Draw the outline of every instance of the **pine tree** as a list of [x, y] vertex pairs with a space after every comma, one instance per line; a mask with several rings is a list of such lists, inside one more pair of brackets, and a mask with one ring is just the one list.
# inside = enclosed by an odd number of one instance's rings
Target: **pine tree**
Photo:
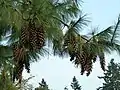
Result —
[[73, 90], [81, 90], [81, 87], [78, 82], [75, 76], [74, 76], [72, 81], [71, 86]]
[[64, 90], [68, 90], [67, 86], [66, 88], [65, 86]]
[[[96, 60], [98, 56], [101, 66], [102, 69], [105, 70], [105, 53], [110, 53], [115, 50], [116, 52], [117, 50], [119, 54], [120, 52], [120, 45], [117, 41], [118, 32], [120, 27], [120, 15], [117, 22], [118, 23], [114, 26], [116, 27], [111, 26], [104, 30], [98, 33], [99, 32], [91, 32], [90, 38], [88, 35], [82, 35], [80, 31], [84, 29], [83, 26], [87, 26], [87, 22], [90, 22], [87, 19], [86, 15], [83, 15], [81, 10], [77, 4], [77, 0], [23, 0], [0, 0], [0, 7], [1, 5], [0, 12], [0, 43], [6, 41], [2, 38], [4, 37], [8, 39], [10, 39], [6, 43], [9, 47], [9, 48], [16, 46], [15, 48], [12, 48], [12, 55], [11, 55], [14, 68], [13, 73], [13, 81], [18, 80], [20, 84], [22, 80], [22, 73], [24, 69], [25, 68], [29, 74], [30, 70], [30, 63], [31, 63], [38, 60], [39, 56], [43, 54], [45, 50], [43, 50], [45, 45], [51, 47], [53, 52], [54, 52], [54, 55], [67, 56], [64, 54], [69, 54], [70, 58], [70, 62], [71, 60], [75, 65], [76, 66], [81, 66], [81, 74], [84, 74], [85, 71], [87, 71], [87, 76], [91, 73], [93, 64]], [[0, 65], [3, 65], [3, 59], [4, 55], [2, 55], [4, 50], [6, 52], [5, 48], [1, 47], [1, 44], [0, 47]], [[65, 35], [62, 27], [66, 27], [66, 30]], [[9, 54], [5, 54], [6, 57]]]
[[45, 80], [43, 78], [40, 84], [39, 82], [39, 87], [35, 88], [35, 90], [50, 90], [48, 87], [48, 86]]
[[104, 74], [104, 76], [102, 77], [98, 77], [99, 79], [103, 79], [104, 81], [103, 86], [98, 88], [97, 90], [120, 90], [120, 64], [116, 63], [114, 63], [114, 59], [111, 59], [111, 61], [108, 66], [108, 68]]

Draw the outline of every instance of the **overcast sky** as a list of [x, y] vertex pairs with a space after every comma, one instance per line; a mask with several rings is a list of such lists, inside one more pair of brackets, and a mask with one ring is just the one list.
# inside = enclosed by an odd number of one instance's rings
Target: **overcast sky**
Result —
[[[73, 64], [69, 61], [69, 58], [62, 58], [50, 56], [48, 57], [40, 58], [42, 59], [38, 61], [40, 62], [34, 63], [31, 66], [31, 75], [35, 76], [31, 81], [31, 82], [34, 86], [38, 86], [38, 82], [40, 82], [43, 77], [47, 82], [48, 83], [50, 88], [54, 90], [63, 90], [65, 86], [68, 86], [69, 90], [71, 90], [70, 85], [70, 84], [72, 80], [73, 76], [77, 76], [76, 77], [79, 81], [80, 85], [82, 86], [82, 90], [96, 90], [97, 87], [101, 86], [103, 81], [98, 79], [97, 76], [99, 76], [103, 75], [103, 73], [101, 69], [98, 61], [94, 64], [94, 67], [92, 72], [90, 76], [88, 77], [85, 75], [81, 76], [80, 74], [80, 70], [79, 68], [75, 68]], [[114, 24], [117, 19], [118, 16], [120, 12], [120, 0], [82, 0], [85, 2], [82, 4], [82, 8], [85, 13], [88, 13], [89, 16], [91, 21], [92, 21], [90, 25], [89, 24], [89, 28], [99, 26], [99, 27], [101, 30], [106, 28], [109, 26]], [[106, 55], [106, 59], [108, 63], [109, 62], [111, 58], [115, 58], [117, 60], [119, 59], [116, 53], [115, 53], [111, 55]], [[25, 73], [24, 76], [26, 77], [30, 77], [28, 76], [30, 75]]]

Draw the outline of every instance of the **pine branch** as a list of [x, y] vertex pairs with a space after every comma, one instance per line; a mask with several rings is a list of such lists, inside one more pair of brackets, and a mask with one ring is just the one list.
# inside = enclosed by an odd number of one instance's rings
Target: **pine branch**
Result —
[[23, 20], [28, 21], [30, 17], [30, 15], [26, 20], [23, 15], [18, 9], [14, 9], [21, 17]]
[[120, 23], [120, 15], [119, 15], [117, 24], [116, 25], [115, 29], [113, 33], [112, 39], [111, 40], [111, 44], [113, 42], [115, 35], [115, 34]]
[[88, 42], [85, 43], [88, 43], [90, 41], [95, 37], [100, 35], [111, 28], [113, 27], [111, 26], [109, 27], [105, 30], [102, 31], [91, 37], [88, 41]]
[[82, 17], [80, 17], [77, 21], [72, 27], [74, 27], [78, 24], [76, 23], [80, 23], [78, 22], [81, 21]]
[[87, 39], [82, 36], [81, 37], [81, 38], [88, 42], [88, 39]]
[[24, 85], [31, 79], [36, 76], [30, 76], [30, 77], [24, 80]]
[[[54, 16], [52, 17], [59, 21], [63, 24], [69, 28], [69, 24], [68, 26], [66, 23], [63, 23], [65, 22], [60, 19]], [[80, 17], [79, 19], [71, 28], [75, 26], [83, 17]], [[88, 39], [87, 39], [82, 36], [80, 37], [86, 41], [88, 41]], [[85, 15], [84, 14], [84, 16], [85, 16]], [[77, 34], [77, 33], [76, 32], [76, 34]], [[78, 33], [78, 35], [79, 35], [79, 34]]]
[[[74, 23], [72, 27], [75, 27], [81, 20], [82, 22], [82, 19], [86, 16], [88, 15], [86, 14], [84, 15], [79, 17], [79, 19], [77, 20], [75, 24]], [[84, 21], [83, 20], [83, 22], [84, 22]]]
[[63, 24], [69, 28], [69, 24], [68, 26], [65, 22], [58, 18], [54, 16], [53, 17], [53, 18], [59, 21]]
[[88, 39], [87, 39], [80, 35], [76, 32], [76, 34], [86, 41], [88, 42]]

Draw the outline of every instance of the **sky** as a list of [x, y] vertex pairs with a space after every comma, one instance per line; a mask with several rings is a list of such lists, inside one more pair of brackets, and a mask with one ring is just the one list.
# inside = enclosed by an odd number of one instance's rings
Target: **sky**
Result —
[[[82, 87], [82, 90], [95, 90], [100, 86], [102, 86], [103, 81], [98, 79], [98, 75], [99, 76], [103, 75], [103, 71], [100, 68], [99, 61], [96, 62], [93, 67], [93, 70], [89, 77], [88, 77], [85, 75], [81, 76], [80, 73], [80, 69], [75, 67], [69, 60], [69, 58], [62, 58], [52, 56], [48, 56], [44, 57], [41, 57], [41, 59], [37, 61], [40, 61], [35, 63], [31, 64], [31, 72], [32, 73], [28, 74], [24, 71], [25, 72], [24, 75], [25, 78], [28, 78], [30, 75], [35, 76], [34, 78], [30, 80], [30, 84], [31, 82], [33, 86], [38, 86], [38, 84], [41, 80], [43, 77], [47, 82], [47, 83], [52, 90], [63, 90], [64, 88], [64, 87], [68, 86], [69, 90], [73, 90], [70, 88], [70, 84], [71, 82], [73, 77], [76, 76], [77, 80], [78, 78], [79, 83]], [[117, 19], [118, 16], [120, 12], [120, 0], [82, 0], [85, 2], [83, 3], [82, 4], [82, 8], [84, 13], [87, 13], [91, 21], [92, 21], [88, 28], [94, 27], [98, 27], [102, 30], [114, 24]], [[110, 58], [115, 58], [116, 61], [119, 62], [118, 60], [120, 57], [114, 52], [110, 55], [106, 55], [106, 59], [107, 63], [112, 59]], [[86, 31], [89, 30], [91, 29], [86, 29]]]

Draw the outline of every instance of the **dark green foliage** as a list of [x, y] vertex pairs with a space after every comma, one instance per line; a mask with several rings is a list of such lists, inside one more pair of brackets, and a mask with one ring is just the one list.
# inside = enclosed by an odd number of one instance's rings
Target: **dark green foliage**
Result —
[[64, 90], [68, 90], [67, 86], [66, 88], [65, 86]]
[[[7, 37], [9, 42], [5, 44], [9, 44], [13, 47], [14, 43], [16, 43], [17, 49], [15, 49], [13, 48], [13, 52], [12, 59], [14, 63], [13, 64], [14, 67], [13, 80], [18, 79], [21, 83], [22, 76], [22, 72], [24, 68], [27, 69], [27, 72], [30, 72], [30, 63], [38, 58], [38, 54], [41, 54], [41, 52], [46, 41], [49, 41], [53, 46], [53, 51], [55, 54], [55, 55], [59, 53], [59, 55], [62, 51], [61, 47], [62, 47], [63, 34], [62, 29], [63, 24], [58, 20], [55, 18], [57, 18], [64, 21], [62, 22], [69, 22], [70, 20], [70, 18], [74, 18], [78, 16], [79, 10], [77, 5], [75, 5], [75, 2], [71, 2], [71, 0], [63, 0], [60, 2], [55, 2], [51, 0], [26, 0], [28, 1], [20, 0], [3, 0], [5, 1], [0, 1], [0, 26], [0, 36], [0, 40], [2, 39], [2, 35], [3, 36]], [[7, 30], [9, 32], [9, 36], [5, 36]]]
[[104, 74], [104, 76], [100, 77], [97, 78], [102, 79], [104, 80], [103, 86], [98, 88], [97, 90], [120, 90], [120, 64], [114, 63], [114, 59], [112, 59], [108, 66], [108, 68]]
[[18, 89], [14, 84], [13, 82], [12, 84], [11, 78], [8, 72], [4, 69], [0, 72], [0, 90], [18, 90]]
[[81, 90], [81, 87], [78, 82], [75, 76], [74, 76], [72, 81], [71, 86], [73, 90]]
[[45, 82], [43, 78], [40, 84], [39, 82], [39, 87], [35, 88], [35, 90], [50, 90], [48, 87], [47, 83], [46, 85], [46, 80]]
[[[101, 67], [105, 72], [105, 53], [110, 53], [115, 50], [119, 53], [120, 53], [120, 44], [118, 43], [116, 38], [118, 34], [119, 28], [119, 17], [118, 19], [118, 23], [114, 26], [116, 27], [111, 26], [106, 29], [100, 32], [94, 33], [98, 30], [95, 30], [89, 38], [87, 35], [83, 35], [79, 32], [84, 29], [84, 26], [87, 26], [89, 21], [86, 16], [88, 15], [83, 15], [81, 9], [79, 9], [78, 0], [57, 0], [59, 1], [51, 0], [1, 0], [0, 3], [0, 44], [1, 46], [1, 42], [9, 40], [6, 43], [8, 48], [10, 48], [14, 46], [15, 42], [17, 46], [17, 50], [12, 48], [13, 53], [10, 56], [12, 64], [12, 69], [14, 65], [13, 82], [16, 78], [17, 79], [21, 82], [22, 76], [22, 72], [24, 68], [29, 72], [30, 72], [30, 63], [36, 61], [43, 52], [42, 51], [44, 48], [45, 44], [51, 48], [52, 48], [52, 52], [56, 55], [62, 56], [69, 55], [70, 57], [70, 61], [74, 63], [77, 67], [81, 66], [81, 73], [83, 76], [84, 72], [87, 72], [87, 76], [91, 73], [93, 64], [96, 60], [98, 56], [101, 66]], [[0, 52], [0, 60], [1, 58], [0, 64], [1, 66], [6, 65], [2, 63], [7, 58], [2, 56], [1, 51]], [[6, 48], [0, 46], [0, 50], [7, 52]], [[64, 32], [64, 27], [66, 27], [66, 32]], [[7, 53], [5, 56], [9, 56]], [[8, 40], [4, 40], [3, 37], [6, 39]], [[45, 54], [46, 55], [49, 53]]]

